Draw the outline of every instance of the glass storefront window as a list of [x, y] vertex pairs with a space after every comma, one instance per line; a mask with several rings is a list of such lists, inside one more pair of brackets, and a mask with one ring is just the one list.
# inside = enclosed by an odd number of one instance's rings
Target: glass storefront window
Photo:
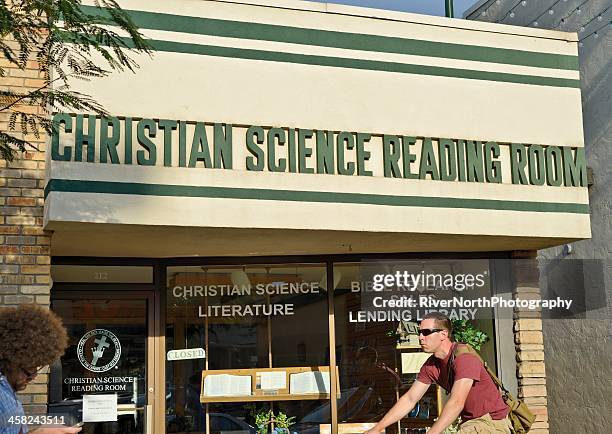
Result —
[[[381, 259], [334, 263], [332, 271], [323, 263], [167, 266], [165, 292], [157, 306], [153, 287], [124, 288], [121, 283], [96, 287], [66, 282], [53, 289], [52, 309], [62, 317], [71, 341], [65, 355], [51, 368], [49, 382], [49, 413], [65, 416], [69, 425], [82, 420], [84, 395], [109, 394], [117, 396], [117, 417], [86, 423], [83, 432], [145, 434], [162, 425], [167, 433], [257, 434], [271, 414], [275, 419], [267, 429], [280, 428], [283, 417], [290, 418], [290, 434], [331, 432], [332, 424], [338, 424], [339, 432], [362, 432], [383, 416], [414, 381], [421, 364], [430, 356], [421, 352], [417, 325], [426, 312], [446, 309], [392, 305], [391, 301], [413, 297], [447, 301], [457, 298], [477, 300], [506, 294], [511, 285], [504, 261], [452, 259], [398, 260]], [[490, 337], [478, 350], [490, 367], [513, 373], [512, 313], [495, 308], [480, 307], [476, 309], [450, 309], [451, 319], [461, 319]], [[415, 434], [430, 426], [444, 404], [445, 393], [433, 385], [416, 408], [398, 424], [387, 428], [388, 433]], [[71, 277], [83, 280], [102, 272], [99, 266], [82, 269]], [[155, 375], [163, 351], [165, 358], [165, 382]], [[399, 275], [411, 277], [412, 283], [399, 284], [393, 280]], [[165, 335], [165, 346], [157, 347], [155, 336]], [[158, 327], [156, 319], [160, 313], [166, 318]]]
[[[270, 410], [278, 417], [279, 412], [295, 419], [290, 432], [319, 432], [319, 425], [331, 423], [330, 400], [319, 396], [315, 399], [285, 395], [289, 386], [284, 379], [286, 388], [263, 390], [263, 380], [252, 385], [253, 396], [227, 398], [231, 393], [231, 376], [238, 377], [248, 369], [287, 368], [280, 371], [289, 373], [293, 369], [309, 367], [327, 367], [329, 363], [329, 332], [325, 266], [321, 264], [264, 265], [241, 266], [203, 266], [169, 267], [167, 271], [166, 316], [166, 424], [168, 433], [256, 433], [258, 417]], [[202, 371], [224, 381], [216, 386], [227, 390], [215, 392], [202, 404]], [[213, 392], [205, 388], [205, 395]]]
[[[388, 301], [411, 297], [429, 296], [439, 299], [446, 299], [469, 293], [470, 298], [491, 297], [489, 265], [487, 260], [412, 260], [408, 261], [378, 261], [334, 264], [334, 305], [336, 350], [341, 388], [341, 395], [337, 402], [338, 410], [338, 423], [348, 429], [379, 420], [409, 388], [416, 378], [419, 368], [429, 355], [422, 352], [419, 344], [418, 323], [428, 310], [406, 306], [394, 307]], [[387, 433], [408, 432], [420, 432], [432, 425], [445, 399], [444, 393], [434, 385], [429, 390], [414, 409], [398, 423], [387, 428]], [[481, 349], [482, 356], [491, 366], [495, 367], [495, 347], [492, 315], [480, 309], [475, 317], [470, 317], [470, 312], [462, 312], [471, 324], [483, 331], [491, 338]], [[410, 281], [406, 286], [390, 285], [373, 285], [383, 283], [381, 276], [397, 276], [410, 276]], [[467, 275], [478, 276], [478, 284], [464, 281]], [[448, 314], [453, 319], [458, 319], [459, 310]], [[420, 280], [415, 285], [412, 277]]]

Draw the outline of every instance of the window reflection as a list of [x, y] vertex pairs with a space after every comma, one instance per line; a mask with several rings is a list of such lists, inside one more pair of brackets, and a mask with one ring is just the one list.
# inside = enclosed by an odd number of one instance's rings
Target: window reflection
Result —
[[[213, 376], [218, 369], [233, 375], [255, 369], [310, 367], [324, 366], [329, 369], [330, 359], [326, 267], [318, 264], [289, 264], [283, 265], [210, 266], [168, 267], [166, 351], [202, 348], [206, 358], [166, 361], [167, 432], [208, 432], [256, 433], [261, 415], [270, 411], [295, 418], [290, 431], [297, 433], [330, 432], [331, 399], [287, 399], [281, 394], [269, 399], [264, 390], [248, 389], [250, 396], [233, 399], [205, 396], [202, 404], [202, 372]], [[417, 325], [418, 318], [405, 320], [395, 318], [403, 312], [372, 321], [356, 320], [380, 293], [372, 290], [373, 274], [403, 272], [433, 276], [484, 273], [484, 285], [471, 291], [471, 296], [487, 296], [491, 294], [487, 260], [409, 260], [411, 261], [342, 263], [334, 265], [335, 350], [338, 372], [337, 421], [345, 429], [362, 431], [368, 424], [379, 420], [411, 385], [418, 371], [413, 365], [419, 357], [418, 338], [408, 336]], [[445, 398], [439, 390], [432, 386], [417, 407], [399, 423], [388, 428], [388, 432], [397, 432], [402, 428], [415, 431], [432, 425]], [[473, 318], [472, 323], [493, 337], [493, 324], [490, 316]], [[492, 367], [495, 363], [493, 340], [482, 347], [481, 353]], [[449, 290], [440, 292], [452, 297], [459, 289], [456, 277]], [[426, 283], [423, 291], [435, 290]], [[395, 293], [384, 291], [385, 298]], [[433, 287], [440, 278], [434, 277]]]
[[240, 402], [216, 402], [200, 403], [202, 371], [324, 366], [329, 364], [328, 313], [325, 266], [317, 264], [293, 264], [289, 265], [256, 265], [229, 267], [216, 266], [200, 267], [168, 267], [166, 327], [166, 350], [201, 348], [205, 350], [206, 358], [168, 361], [166, 365], [166, 380], [167, 432], [206, 432], [207, 422], [210, 432], [254, 433], [257, 428], [257, 416], [271, 410], [276, 415], [282, 413], [295, 420], [290, 432], [318, 432], [320, 424], [330, 423], [329, 400], [312, 399], [296, 400], [283, 400], [281, 396], [271, 400], [261, 396], [256, 400], [245, 398]]
[[[341, 390], [341, 396], [338, 400], [338, 423], [347, 427], [378, 421], [411, 386], [422, 363], [429, 356], [421, 351], [417, 335], [419, 316], [426, 313], [404, 307], [396, 309], [377, 307], [382, 304], [373, 300], [389, 300], [410, 294], [433, 294], [437, 297], [452, 297], [458, 294], [458, 288], [464, 290], [456, 277], [468, 274], [481, 274], [486, 277], [483, 287], [470, 289], [470, 297], [491, 296], [488, 260], [414, 260], [410, 261], [379, 261], [334, 264], [334, 274], [337, 285], [334, 292], [335, 331]], [[421, 430], [432, 425], [445, 398], [440, 390], [432, 385], [413, 411], [396, 424], [387, 428], [387, 433], [396, 433], [400, 430]], [[374, 275], [394, 275], [398, 272], [432, 277], [412, 293], [409, 288], [389, 287], [376, 292], [372, 285]], [[493, 338], [493, 323], [491, 314], [482, 313], [470, 322]], [[494, 343], [492, 339], [481, 348], [481, 355], [491, 366], [495, 366]], [[453, 276], [455, 282], [444, 291], [439, 288], [440, 276]]]
[[147, 302], [143, 300], [79, 299], [57, 299], [53, 301], [52, 308], [62, 319], [69, 335], [69, 345], [61, 359], [51, 367], [49, 394], [49, 414], [64, 415], [66, 424], [71, 425], [83, 420], [83, 395], [117, 394], [118, 420], [109, 422], [86, 422], [83, 428], [83, 433], [120, 433], [137, 434], [144, 433], [144, 414], [146, 383]]

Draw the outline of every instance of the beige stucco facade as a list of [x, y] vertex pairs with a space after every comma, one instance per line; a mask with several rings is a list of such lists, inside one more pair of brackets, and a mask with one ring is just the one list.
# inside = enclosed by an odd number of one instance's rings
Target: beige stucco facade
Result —
[[[53, 232], [53, 255], [145, 256], [147, 251], [159, 256], [424, 251], [466, 251], [533, 249], [590, 237], [586, 184], [568, 185], [565, 149], [577, 160], [583, 144], [575, 38], [571, 34], [306, 2], [279, 2], [252, 4], [248, 2], [188, 1], [177, 3], [128, 1], [123, 6], [132, 11], [145, 36], [152, 38], [153, 56], [135, 55], [140, 68], [136, 73], [113, 74], [109, 79], [74, 83], [75, 89], [96, 97], [116, 119], [109, 126], [74, 116], [61, 120], [64, 127], [49, 158], [45, 227]], [[564, 174], [560, 187], [548, 180], [517, 179], [513, 167], [515, 144], [525, 144], [524, 176], [544, 175], [544, 158]], [[131, 246], [113, 248], [107, 234], [116, 230], [132, 241]], [[223, 239], [239, 235], [252, 247], [245, 250], [226, 245]], [[217, 161], [217, 132], [232, 148]], [[330, 145], [325, 163], [317, 154], [323, 140]], [[469, 163], [470, 142], [484, 154]], [[103, 131], [117, 155], [99, 145]], [[430, 153], [425, 159], [424, 142], [431, 139]], [[467, 173], [474, 161], [482, 173]], [[207, 145], [192, 143], [204, 133]], [[440, 139], [450, 139], [449, 149], [441, 147]], [[97, 244], [84, 242], [100, 233]], [[207, 239], [194, 246], [187, 239]]]

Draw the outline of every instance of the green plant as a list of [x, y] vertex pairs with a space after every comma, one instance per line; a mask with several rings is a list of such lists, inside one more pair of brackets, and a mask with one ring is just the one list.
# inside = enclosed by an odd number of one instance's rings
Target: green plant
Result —
[[280, 412], [276, 415], [275, 420], [275, 422], [276, 428], [279, 428], [288, 432], [290, 427], [294, 423], [295, 417], [288, 417], [285, 413], [281, 412]]
[[467, 343], [475, 349], [479, 351], [482, 345], [489, 340], [489, 336], [484, 332], [476, 327], [468, 320], [452, 320], [453, 334], [455, 341], [462, 343]]
[[255, 423], [257, 427], [257, 434], [267, 434], [270, 422], [274, 418], [274, 414], [272, 410], [266, 411], [262, 409], [259, 412], [255, 413]]
[[280, 411], [275, 415], [272, 409], [268, 410], [262, 409], [255, 414], [255, 423], [257, 427], [257, 434], [267, 434], [273, 423], [275, 432], [284, 432], [289, 433], [289, 427], [294, 424], [295, 417], [288, 417], [284, 412]]
[[0, 78], [6, 76], [9, 67], [24, 70], [34, 65], [39, 71], [36, 88], [23, 90], [17, 87], [0, 88], [0, 117], [7, 120], [7, 126], [0, 127], [0, 158], [11, 162], [17, 151], [25, 152], [28, 147], [38, 149], [31, 141], [39, 139], [41, 130], [51, 135], [56, 128], [50, 118], [51, 112], [92, 112], [101, 116], [109, 115], [103, 106], [90, 96], [70, 89], [75, 80], [88, 80], [107, 76], [112, 71], [136, 71], [137, 63], [129, 57], [130, 53], [151, 53], [151, 48], [127, 12], [114, 0], [95, 0], [95, 6], [81, 4], [81, 0], [14, 0], [0, 2], [0, 54], [4, 60], [0, 68]]

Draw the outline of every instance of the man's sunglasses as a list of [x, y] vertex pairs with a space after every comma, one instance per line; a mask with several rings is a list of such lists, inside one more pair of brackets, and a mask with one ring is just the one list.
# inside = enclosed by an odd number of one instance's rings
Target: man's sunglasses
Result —
[[419, 335], [428, 336], [434, 333], [441, 331], [445, 329], [439, 329], [435, 328], [433, 329], [420, 329], [419, 331]]

